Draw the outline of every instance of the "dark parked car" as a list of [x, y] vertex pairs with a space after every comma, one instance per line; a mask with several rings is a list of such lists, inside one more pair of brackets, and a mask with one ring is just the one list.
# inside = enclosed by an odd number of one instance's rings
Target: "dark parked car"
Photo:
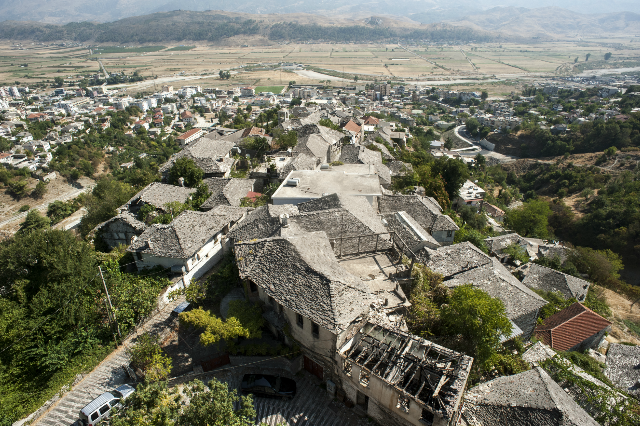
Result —
[[241, 387], [242, 393], [250, 393], [256, 395], [271, 397], [279, 397], [285, 399], [292, 399], [296, 393], [296, 384], [294, 380], [285, 377], [269, 375], [253, 374], [248, 374], [243, 376]]

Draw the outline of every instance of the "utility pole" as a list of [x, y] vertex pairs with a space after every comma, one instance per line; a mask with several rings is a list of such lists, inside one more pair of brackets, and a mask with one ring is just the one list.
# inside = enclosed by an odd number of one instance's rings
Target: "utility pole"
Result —
[[111, 302], [109, 293], [103, 275], [100, 265], [99, 267], [99, 271], [107, 297], [107, 299], [109, 306], [110, 310], [109, 311], [109, 316], [110, 320], [113, 313], [113, 320], [116, 324], [117, 332], [121, 339], [122, 337], [119, 326], [117, 320], [113, 311], [113, 307]]

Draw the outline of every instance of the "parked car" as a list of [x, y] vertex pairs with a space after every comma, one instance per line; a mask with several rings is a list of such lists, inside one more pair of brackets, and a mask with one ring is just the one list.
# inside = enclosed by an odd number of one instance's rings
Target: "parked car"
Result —
[[121, 401], [124, 400], [136, 390], [132, 386], [125, 384], [109, 392], [105, 392], [96, 398], [80, 410], [80, 419], [85, 426], [94, 426], [106, 418], [108, 418], [113, 408], [122, 406]]
[[241, 387], [241, 391], [246, 394], [247, 393], [270, 397], [279, 397], [285, 399], [292, 399], [296, 393], [296, 382], [293, 380], [285, 377], [269, 375], [255, 374], [247, 374], [243, 376]]
[[193, 307], [193, 305], [188, 302], [183, 302], [176, 306], [170, 315], [173, 318], [177, 318], [180, 313], [190, 311]]

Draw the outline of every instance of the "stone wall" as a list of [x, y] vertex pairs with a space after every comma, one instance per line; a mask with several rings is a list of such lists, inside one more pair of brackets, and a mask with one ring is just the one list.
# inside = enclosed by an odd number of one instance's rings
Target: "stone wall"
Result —
[[607, 333], [611, 331], [611, 326], [608, 327], [588, 338], [583, 341], [579, 344], [568, 350], [571, 351], [583, 351], [589, 349], [597, 349], [600, 343]]
[[537, 324], [538, 312], [540, 310], [535, 310], [528, 313], [522, 315], [516, 318], [511, 319], [523, 332], [522, 337], [523, 341], [528, 340], [533, 333], [535, 328]]

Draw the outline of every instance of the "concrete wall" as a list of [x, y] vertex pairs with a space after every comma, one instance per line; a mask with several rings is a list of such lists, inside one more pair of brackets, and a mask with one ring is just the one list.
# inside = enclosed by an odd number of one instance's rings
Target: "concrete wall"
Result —
[[[410, 398], [409, 407], [408, 412], [398, 407], [398, 401], [400, 392], [380, 378], [374, 375], [370, 375], [368, 386], [364, 386], [360, 381], [361, 367], [352, 363], [351, 372], [349, 376], [344, 373], [344, 359], [338, 355], [340, 365], [338, 365], [339, 376], [341, 384], [347, 398], [356, 404], [358, 400], [358, 392], [369, 397], [367, 409], [367, 414], [377, 421], [381, 425], [405, 426], [412, 425], [418, 425], [423, 426], [427, 424], [421, 421], [423, 406]], [[444, 426], [447, 424], [446, 420], [437, 414], [434, 417], [433, 425]]]
[[611, 326], [604, 329], [590, 337], [584, 340], [584, 341], [568, 350], [570, 351], [583, 351], [591, 348], [596, 349], [600, 343], [607, 333], [611, 331]]
[[528, 340], [532, 334], [537, 324], [538, 310], [535, 310], [515, 318], [510, 319], [523, 331], [522, 337], [523, 341]]
[[435, 231], [431, 234], [434, 239], [442, 245], [449, 245], [453, 244], [455, 236], [455, 231], [452, 231], [450, 237], [447, 236], [448, 231], [444, 230], [446, 231]]

